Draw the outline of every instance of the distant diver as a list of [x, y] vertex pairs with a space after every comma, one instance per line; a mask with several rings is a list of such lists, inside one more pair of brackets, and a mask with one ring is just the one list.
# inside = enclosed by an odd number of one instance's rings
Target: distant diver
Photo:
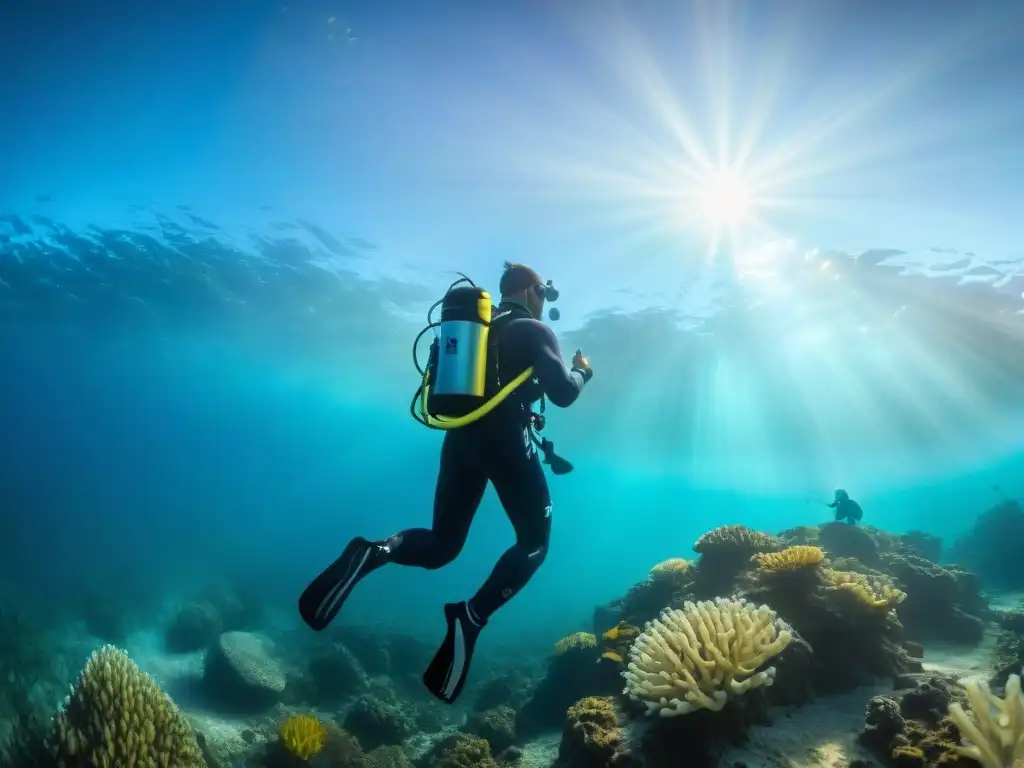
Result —
[[838, 521], [846, 520], [850, 525], [856, 525], [857, 521], [861, 520], [863, 516], [863, 511], [859, 504], [850, 498], [847, 492], [841, 489], [837, 489], [834, 493], [834, 501], [826, 506], [835, 509], [835, 520]]
[[[428, 427], [445, 430], [434, 498], [432, 527], [404, 530], [380, 541], [354, 537], [339, 557], [308, 586], [298, 602], [302, 618], [316, 631], [324, 630], [337, 614], [356, 583], [388, 562], [435, 570], [453, 561], [462, 549], [489, 480], [493, 485], [516, 534], [516, 543], [502, 555], [484, 583], [470, 600], [444, 605], [447, 635], [422, 678], [433, 696], [452, 704], [465, 684], [478, 635], [492, 614], [522, 589], [545, 560], [549, 543], [552, 503], [538, 450], [556, 474], [570, 472], [573, 466], [554, 453], [554, 444], [535, 433], [544, 428], [543, 405], [545, 397], [558, 407], [570, 407], [594, 375], [587, 359], [578, 349], [567, 371], [554, 333], [541, 320], [545, 300], [556, 301], [559, 292], [527, 265], [506, 263], [500, 282], [501, 301], [494, 309], [490, 295], [463, 275], [428, 312], [428, 324], [413, 344], [414, 361], [418, 339], [432, 329], [435, 334], [426, 368], [415, 362], [423, 380], [412, 402], [412, 417]], [[439, 323], [430, 319], [438, 304], [442, 309]], [[536, 414], [531, 407], [539, 400], [542, 412]]]

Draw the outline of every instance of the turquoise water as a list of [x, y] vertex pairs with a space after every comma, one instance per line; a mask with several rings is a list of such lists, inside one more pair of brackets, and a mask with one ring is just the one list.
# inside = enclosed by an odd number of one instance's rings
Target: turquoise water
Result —
[[[534, 635], [543, 643], [590, 624], [594, 606], [621, 594], [662, 558], [689, 555], [698, 535], [732, 522], [771, 532], [830, 519], [821, 502], [841, 486], [863, 505], [866, 522], [897, 533], [918, 528], [952, 541], [1001, 496], [1024, 494], [1023, 262], [1015, 242], [1021, 195], [1016, 50], [1005, 46], [1006, 18], [962, 19], [900, 10], [881, 20], [851, 8], [772, 14], [745, 5], [734, 20], [679, 4], [549, 17], [471, 6], [438, 11], [257, 3], [211, 11], [187, 4], [152, 15], [132, 6], [106, 20], [77, 9], [56, 20], [24, 10], [0, 30], [3, 54], [46, 63], [38, 78], [4, 78], [0, 154], [0, 578], [28, 599], [75, 617], [89, 594], [130, 615], [139, 592], [171, 601], [210, 581], [229, 580], [258, 592], [283, 621], [297, 621], [293, 604], [305, 584], [356, 534], [374, 538], [429, 521], [440, 438], [409, 419], [408, 403], [417, 382], [410, 347], [428, 308], [460, 269], [494, 291], [504, 258], [525, 260], [560, 285], [563, 319], [555, 324], [566, 359], [581, 346], [597, 374], [573, 408], [549, 411], [548, 434], [577, 470], [550, 479], [555, 509], [550, 556], [529, 587], [495, 617], [493, 639]], [[462, 557], [438, 573], [387, 568], [362, 585], [345, 611], [353, 621], [382, 620], [435, 639], [443, 603], [472, 595], [513, 535], [492, 493], [487, 494]], [[737, 240], [689, 220], [700, 189], [682, 189], [729, 147], [775, 171]], [[871, 66], [830, 56], [857, 36], [872, 41]], [[930, 42], [963, 31], [946, 49]], [[353, 41], [327, 29], [351, 25]]]
[[[406, 408], [417, 379], [409, 353], [418, 314], [431, 303], [430, 287], [408, 287], [409, 300], [395, 309], [391, 287], [343, 273], [337, 277], [302, 266], [314, 250], [295, 250], [294, 278], [277, 268], [246, 265], [239, 251], [207, 245], [207, 269], [159, 264], [165, 253], [152, 244], [131, 277], [109, 277], [54, 259], [34, 275], [6, 266], [10, 298], [3, 335], [3, 480], [5, 575], [25, 593], [69, 604], [98, 588], [114, 606], [126, 580], [157, 595], [179, 595], [210, 581], [234, 580], [262, 594], [279, 615], [290, 618], [301, 587], [356, 534], [381, 538], [399, 529], [429, 523], [440, 436], [415, 424]], [[793, 401], [780, 417], [767, 389], [751, 386], [743, 417], [760, 420], [757, 430], [731, 414], [728, 379], [707, 390], [694, 384], [695, 368], [723, 364], [712, 335], [691, 360], [659, 360], [658, 348], [685, 350], [687, 333], [620, 316], [619, 340], [635, 332], [651, 360], [645, 365], [635, 343], [610, 343], [599, 319], [563, 334], [563, 347], [588, 349], [598, 375], [570, 410], [550, 409], [548, 433], [578, 468], [571, 476], [549, 477], [556, 511], [549, 558], [530, 586], [493, 620], [517, 635], [535, 629], [543, 638], [590, 624], [592, 608], [620, 594], [662, 558], [692, 555], [691, 544], [711, 527], [734, 522], [769, 531], [828, 520], [832, 487], [845, 487], [861, 502], [868, 523], [897, 532], [920, 528], [951, 541], [999, 497], [993, 484], [1011, 493], [1021, 476], [1021, 455], [995, 440], [1020, 412], [1009, 409], [961, 433], [967, 440], [986, 427], [992, 442], [967, 445], [975, 460], [935, 449], [934, 439], [956, 437], [957, 422], [929, 421], [929, 434], [914, 435], [909, 426], [889, 434], [866, 428], [843, 410], [825, 411], [819, 434], [806, 431]], [[430, 634], [443, 602], [470, 596], [512, 539], [512, 529], [489, 491], [460, 559], [437, 573], [387, 568], [363, 584], [345, 611], [352, 620], [380, 620]], [[879, 411], [891, 370], [864, 370], [859, 384], [864, 414]], [[759, 379], [765, 360], [731, 358], [727, 363], [740, 379]], [[317, 316], [310, 317], [294, 285], [316, 276]], [[90, 270], [103, 269], [104, 252], [85, 253], [85, 239], [75, 242]], [[815, 397], [814, 389], [784, 378], [794, 397]], [[817, 387], [826, 392], [837, 383], [832, 373], [819, 370]], [[1006, 397], [978, 380], [978, 398]], [[12, 251], [34, 242], [25, 237], [6, 241]], [[562, 285], [567, 301], [580, 286]], [[712, 407], [720, 424], [701, 413]], [[930, 472], [921, 456], [938, 462]]]

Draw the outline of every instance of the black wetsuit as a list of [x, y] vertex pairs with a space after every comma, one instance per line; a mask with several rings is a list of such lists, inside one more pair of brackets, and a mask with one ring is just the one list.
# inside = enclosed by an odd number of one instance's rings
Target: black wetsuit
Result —
[[863, 517], [863, 511], [858, 503], [849, 498], [844, 498], [827, 505], [836, 510], [835, 517], [836, 522], [846, 519], [852, 526]]
[[532, 365], [535, 378], [522, 385], [490, 414], [467, 426], [445, 433], [434, 499], [432, 528], [407, 529], [387, 539], [390, 562], [436, 570], [454, 560], [461, 551], [489, 480], [493, 485], [516, 534], [516, 543], [503, 554], [485, 583], [468, 603], [474, 618], [483, 621], [523, 588], [545, 559], [549, 539], [552, 507], [546, 478], [529, 430], [530, 405], [544, 395], [554, 406], [567, 407], [577, 399], [591, 373], [566, 369], [554, 332], [516, 304], [502, 304], [492, 324], [501, 385], [508, 382]]

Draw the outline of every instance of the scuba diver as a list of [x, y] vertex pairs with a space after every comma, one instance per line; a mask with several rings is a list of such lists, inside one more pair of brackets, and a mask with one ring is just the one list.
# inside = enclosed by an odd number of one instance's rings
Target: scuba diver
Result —
[[[427, 330], [436, 329], [430, 359], [423, 373], [423, 382], [413, 401], [413, 417], [427, 426], [445, 430], [434, 497], [432, 527], [403, 530], [384, 539], [353, 538], [341, 555], [310, 584], [299, 600], [300, 614], [315, 631], [324, 630], [337, 614], [356, 583], [387, 563], [437, 570], [453, 561], [461, 551], [489, 481], [493, 486], [515, 532], [516, 542], [502, 555], [479, 590], [470, 599], [444, 605], [447, 635], [422, 678], [433, 696], [452, 704], [464, 686], [478, 636], [490, 616], [522, 589], [544, 561], [548, 549], [552, 504], [538, 449], [558, 475], [573, 467], [553, 454], [553, 443], [538, 440], [534, 431], [543, 428], [543, 415], [532, 413], [532, 404], [545, 398], [563, 409], [574, 403], [594, 373], [579, 349], [566, 369], [554, 332], [540, 320], [546, 300], [555, 301], [559, 292], [527, 265], [506, 263], [499, 285], [501, 296], [499, 307], [492, 307], [490, 295], [464, 277], [451, 286], [442, 301], [441, 323], [428, 322]], [[455, 288], [462, 281], [473, 287]], [[555, 308], [548, 315], [557, 320]]]
[[846, 520], [850, 525], [856, 525], [857, 521], [861, 520], [863, 516], [862, 509], [858, 503], [851, 499], [846, 491], [838, 488], [834, 493], [834, 501], [826, 506], [835, 509], [835, 520], [838, 521]]

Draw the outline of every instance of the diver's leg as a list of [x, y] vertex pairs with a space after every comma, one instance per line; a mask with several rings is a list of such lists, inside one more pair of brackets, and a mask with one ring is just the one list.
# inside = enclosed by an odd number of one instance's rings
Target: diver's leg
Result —
[[432, 529], [407, 529], [380, 541], [370, 541], [361, 537], [354, 538], [339, 557], [306, 588], [299, 600], [300, 615], [316, 631], [324, 630], [336, 616], [354, 587], [371, 572], [390, 562], [432, 569], [445, 565], [457, 556], [467, 537], [470, 525], [486, 488], [487, 478], [477, 459], [478, 452], [472, 442], [448, 434], [444, 441], [435, 493]]
[[551, 502], [549, 489], [540, 458], [532, 448], [525, 454], [521, 446], [491, 467], [490, 478], [515, 532], [517, 541], [499, 559], [488, 578], [468, 603], [471, 613], [484, 622], [523, 588], [542, 564], [547, 555], [551, 526]]
[[397, 564], [414, 566], [429, 569], [437, 569], [453, 561], [461, 551], [467, 538], [472, 521], [480, 504], [487, 485], [487, 476], [479, 461], [480, 445], [472, 436], [448, 433], [442, 448], [440, 466], [435, 490], [432, 527], [408, 529], [393, 535], [383, 542], [389, 549], [389, 561]]
[[513, 438], [489, 446], [485, 454], [488, 474], [513, 525], [517, 536], [516, 544], [502, 555], [493, 571], [476, 595], [468, 601], [446, 604], [444, 608], [447, 630], [445, 638], [423, 677], [426, 686], [435, 697], [452, 704], [460, 693], [467, 679], [477, 639], [489, 616], [523, 587], [543, 561], [546, 554], [550, 528], [551, 507], [547, 484], [539, 458], [528, 440], [525, 445], [512, 432]]

